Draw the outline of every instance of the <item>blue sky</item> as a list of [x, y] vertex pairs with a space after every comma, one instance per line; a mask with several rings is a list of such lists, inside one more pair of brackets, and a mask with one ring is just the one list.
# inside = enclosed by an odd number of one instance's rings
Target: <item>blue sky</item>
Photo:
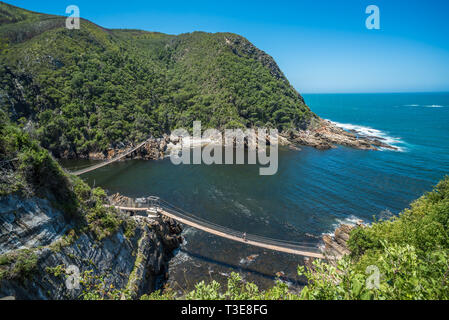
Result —
[[[124, 1], [80, 0], [61, 1], [9, 0], [8, 3], [35, 11], [64, 15], [66, 6], [73, 4], [79, 6], [82, 17], [108, 28], [129, 28], [177, 34], [195, 31], [218, 32], [233, 32], [244, 36], [258, 47], [273, 56], [290, 81], [300, 93], [331, 92], [396, 92], [419, 91], [449, 91], [449, 0], [350, 0], [242, 1], [177, 1], [130, 0]], [[373, 4], [380, 8], [381, 30], [368, 30], [365, 26], [365, 21], [368, 16], [365, 12], [366, 7]]]

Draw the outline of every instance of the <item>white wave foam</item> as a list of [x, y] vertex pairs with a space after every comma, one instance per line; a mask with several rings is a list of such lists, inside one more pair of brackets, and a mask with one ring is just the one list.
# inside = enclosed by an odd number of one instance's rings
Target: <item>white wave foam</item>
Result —
[[174, 257], [171, 261], [170, 264], [170, 268], [172, 268], [179, 265], [184, 264], [188, 261], [192, 259], [191, 258], [187, 253], [180, 251], [176, 252]]
[[444, 106], [440, 105], [427, 105], [423, 107], [430, 108], [444, 108]]
[[249, 265], [254, 262], [256, 261], [259, 256], [258, 254], [254, 254], [254, 255], [249, 256], [245, 258], [240, 259], [239, 264], [242, 265]]
[[360, 223], [365, 224], [367, 222], [362, 219], [353, 215], [350, 216], [343, 219], [336, 219], [336, 223], [335, 223], [331, 225], [331, 230], [333, 231], [323, 233], [322, 236], [326, 235], [333, 236], [335, 231], [339, 226], [344, 224], [352, 226], [354, 226]]
[[443, 108], [446, 106], [434, 104], [432, 105], [426, 105], [412, 104], [403, 105], [406, 107], [416, 107], [433, 108]]
[[336, 220], [337, 222], [336, 226], [338, 227], [338, 225], [345, 224], [353, 226], [357, 225], [359, 223], [365, 223], [363, 219], [360, 218], [353, 215], [350, 216], [343, 219], [338, 219]]
[[383, 131], [366, 126], [357, 125], [344, 123], [334, 122], [336, 121], [327, 120], [335, 125], [345, 130], [354, 132], [358, 135], [363, 137], [372, 138], [376, 138], [385, 143], [389, 145], [393, 146], [397, 148], [397, 150], [393, 150], [386, 148], [381, 148], [382, 151], [395, 151], [404, 152], [406, 151], [404, 147], [400, 145], [405, 143], [400, 138], [396, 137], [392, 137]]
[[[367, 221], [353, 215], [350, 215], [350, 216], [343, 219], [336, 219], [336, 222], [330, 226], [331, 231], [322, 233], [320, 238], [321, 238], [326, 235], [333, 237], [337, 228], [344, 224], [346, 225], [355, 226], [359, 224], [366, 225], [370, 224]], [[321, 244], [317, 247], [323, 252], [325, 249], [325, 245], [322, 241]]]
[[190, 227], [184, 229], [182, 234], [183, 236], [183, 240], [184, 240], [182, 244], [184, 247], [187, 246], [188, 243], [187, 238], [193, 236], [198, 233], [198, 230], [194, 228]]
[[252, 217], [251, 210], [244, 205], [237, 201], [232, 201], [233, 205], [243, 214], [248, 217]]

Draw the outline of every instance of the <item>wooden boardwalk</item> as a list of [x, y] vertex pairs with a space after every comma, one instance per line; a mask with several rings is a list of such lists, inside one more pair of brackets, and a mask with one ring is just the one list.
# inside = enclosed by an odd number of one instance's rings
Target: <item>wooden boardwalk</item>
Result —
[[[199, 221], [192, 221], [195, 219], [182, 217], [172, 210], [169, 212], [165, 209], [161, 209], [157, 212], [162, 215], [194, 228], [216, 236], [252, 246], [275, 251], [307, 257], [321, 259], [325, 259], [324, 255], [311, 251], [317, 248], [310, 248], [310, 251], [300, 248], [296, 248], [286, 241], [285, 245], [282, 245], [283, 240], [276, 240], [277, 244], [273, 244], [273, 241], [252, 240], [252, 235], [247, 235], [246, 239], [242, 236], [237, 236], [235, 231], [228, 233], [207, 225], [207, 223], [203, 223]], [[123, 207], [117, 206], [112, 206], [117, 209], [125, 211], [144, 212], [149, 212], [148, 208]], [[257, 238], [263, 239], [261, 236]]]

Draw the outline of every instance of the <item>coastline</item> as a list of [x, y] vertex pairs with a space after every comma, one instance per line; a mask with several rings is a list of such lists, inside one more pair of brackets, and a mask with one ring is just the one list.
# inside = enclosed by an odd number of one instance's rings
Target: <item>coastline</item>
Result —
[[[399, 148], [388, 143], [384, 137], [364, 135], [356, 130], [347, 130], [332, 121], [319, 118], [318, 122], [310, 126], [310, 128], [305, 130], [290, 130], [279, 133], [278, 139], [278, 144], [300, 152], [302, 146], [312, 147], [318, 150], [328, 150], [343, 146], [359, 150], [368, 150], [372, 151], [387, 150], [398, 151]], [[161, 160], [168, 156], [172, 150], [181, 148], [179, 138], [173, 139], [169, 134], [165, 134], [160, 138], [151, 138], [142, 149], [125, 158], [128, 159]], [[60, 156], [60, 159], [79, 159], [100, 161], [109, 160], [121, 155], [134, 145], [126, 145], [120, 142], [117, 147], [111, 148], [104, 152], [93, 152], [83, 155], [77, 155], [68, 151], [63, 152]], [[216, 143], [218, 138], [213, 137], [196, 141], [191, 142], [192, 147], [199, 145], [204, 146]], [[245, 148], [257, 147], [245, 141]], [[267, 142], [270, 143], [270, 137], [267, 137]]]
[[[361, 228], [366, 227], [362, 220], [358, 220], [355, 224], [351, 224], [343, 223], [339, 224], [332, 233], [324, 234], [321, 238], [322, 244], [320, 247], [321, 251], [325, 258], [326, 262], [335, 267], [337, 267], [339, 261], [346, 255], [350, 255], [351, 251], [348, 244], [349, 239], [352, 231], [357, 228]], [[317, 259], [305, 257], [304, 260], [304, 265], [314, 272], [316, 272], [316, 269], [313, 263], [313, 261]]]

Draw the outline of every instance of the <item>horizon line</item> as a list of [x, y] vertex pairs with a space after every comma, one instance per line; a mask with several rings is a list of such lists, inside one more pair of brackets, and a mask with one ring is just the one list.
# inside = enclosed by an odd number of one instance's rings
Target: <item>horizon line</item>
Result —
[[449, 95], [449, 90], [445, 91], [397, 91], [387, 92], [389, 91], [369, 92], [300, 92], [301, 95], [308, 94], [423, 94], [444, 93], [448, 93]]

